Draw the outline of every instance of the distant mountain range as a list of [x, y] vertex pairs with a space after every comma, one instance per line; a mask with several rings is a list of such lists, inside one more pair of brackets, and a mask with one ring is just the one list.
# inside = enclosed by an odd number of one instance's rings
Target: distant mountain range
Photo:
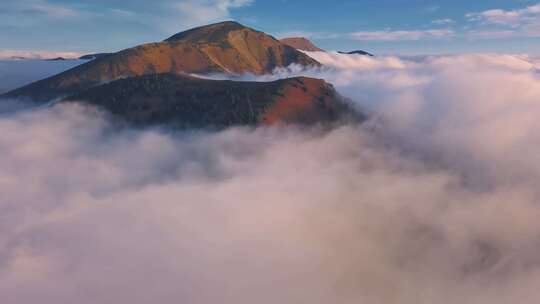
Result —
[[[75, 101], [96, 105], [131, 123], [140, 124], [172, 124], [183, 127], [194, 127], [284, 123], [294, 122], [309, 123], [334, 120], [342, 116], [359, 117], [363, 115], [348, 115], [354, 112], [344, 99], [328, 84], [322, 80], [306, 78], [295, 78], [266, 83], [227, 81], [216, 81], [197, 78], [188, 75], [220, 73], [233, 76], [248, 73], [259, 75], [270, 73], [277, 67], [286, 67], [292, 64], [307, 66], [321, 66], [318, 62], [300, 51], [266, 34], [229, 21], [196, 28], [176, 34], [161, 42], [141, 45], [111, 54], [94, 54], [84, 58], [91, 61], [56, 75], [9, 92], [0, 97], [29, 99], [40, 105], [54, 100]], [[305, 40], [303, 46], [311, 46]]]
[[57, 61], [78, 60], [94, 60], [111, 54], [113, 53], [96, 53], [92, 54], [89, 54], [81, 56], [77, 58], [68, 57], [70, 58], [63, 57], [45, 58], [36, 58], [20, 56], [13, 56], [8, 59], [15, 60], [36, 60], [53, 61]]

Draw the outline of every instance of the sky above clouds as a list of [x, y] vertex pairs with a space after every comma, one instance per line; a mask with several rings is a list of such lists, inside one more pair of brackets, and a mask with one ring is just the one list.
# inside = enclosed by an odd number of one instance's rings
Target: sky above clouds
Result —
[[17, 1], [1, 0], [0, 11], [0, 50], [4, 52], [23, 51], [64, 51], [75, 52], [114, 51], [142, 43], [162, 40], [172, 34], [194, 26], [231, 19], [279, 37], [300, 35], [309, 37], [322, 47], [331, 50], [365, 49], [380, 54], [412, 54], [485, 52], [540, 53], [540, 2], [536, 0], [479, 0], [475, 1], [391, 0], [350, 0], [338, 1], [304, 0], [158, 0], [154, 1], [134, 0], [23, 0]]

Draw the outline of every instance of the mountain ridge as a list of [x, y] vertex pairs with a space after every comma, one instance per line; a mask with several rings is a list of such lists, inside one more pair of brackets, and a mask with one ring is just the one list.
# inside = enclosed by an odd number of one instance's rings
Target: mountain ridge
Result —
[[26, 97], [38, 102], [44, 102], [60, 97], [71, 95], [83, 90], [126, 77], [134, 77], [149, 74], [171, 73], [176, 74], [205, 74], [214, 73], [237, 74], [251, 73], [257, 75], [269, 73], [278, 67], [286, 67], [293, 63], [305, 66], [321, 66], [317, 61], [297, 50], [280, 42], [271, 36], [244, 26], [236, 22], [226, 21], [196, 28], [176, 34], [161, 42], [143, 44], [106, 56], [88, 62], [67, 71], [51, 77], [8, 92], [4, 97]]

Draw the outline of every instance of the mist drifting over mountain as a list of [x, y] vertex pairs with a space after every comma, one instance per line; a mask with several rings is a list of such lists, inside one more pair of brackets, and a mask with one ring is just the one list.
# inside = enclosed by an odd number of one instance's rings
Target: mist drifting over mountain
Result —
[[345, 125], [332, 129], [285, 126], [236, 128], [213, 132], [158, 129], [115, 129], [110, 117], [99, 110], [75, 104], [65, 104], [13, 113], [5, 105], [0, 120], [0, 292], [3, 303], [223, 303], [491, 303], [535, 303], [540, 279], [540, 226], [539, 219], [540, 145], [540, 87], [539, 62], [528, 56], [484, 54], [409, 58], [356, 56], [330, 53], [308, 53], [327, 67], [301, 71], [293, 66], [268, 76], [246, 78], [265, 81], [299, 74], [326, 79], [359, 108], [372, 114], [369, 122], [359, 125]]

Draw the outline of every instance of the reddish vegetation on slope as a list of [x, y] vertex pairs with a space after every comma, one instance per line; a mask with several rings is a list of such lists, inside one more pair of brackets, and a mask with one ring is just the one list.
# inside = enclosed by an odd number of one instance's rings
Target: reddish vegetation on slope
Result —
[[[343, 106], [336, 101], [337, 94], [331, 85], [330, 85], [323, 80], [304, 77], [299, 77], [285, 83], [281, 89], [282, 95], [275, 99], [272, 105], [262, 114], [261, 119], [262, 123], [270, 124], [296, 122], [312, 123], [322, 118], [321, 115], [338, 112], [336, 107]], [[330, 119], [329, 116], [324, 119]]]
[[167, 124], [187, 128], [221, 127], [235, 125], [246, 125], [296, 123], [306, 124], [333, 121], [354, 113], [347, 104], [332, 87], [323, 80], [302, 77], [278, 80], [273, 82], [251, 82], [210, 80], [171, 74], [159, 74], [157, 75], [147, 75], [114, 81], [108, 84], [93, 88], [79, 94], [70, 97], [65, 100], [76, 101], [98, 106], [130, 123], [145, 125], [152, 124]]

